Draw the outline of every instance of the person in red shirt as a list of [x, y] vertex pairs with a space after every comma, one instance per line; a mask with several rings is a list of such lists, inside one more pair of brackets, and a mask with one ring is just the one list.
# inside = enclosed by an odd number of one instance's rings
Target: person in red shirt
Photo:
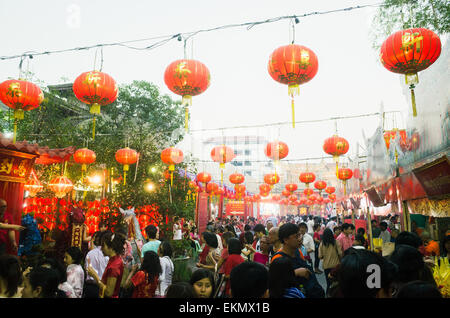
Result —
[[230, 238], [228, 241], [228, 256], [223, 266], [224, 268], [224, 272], [226, 283], [225, 292], [226, 296], [231, 297], [230, 280], [230, 275], [233, 268], [245, 261], [241, 254], [241, 244], [238, 238]]
[[127, 289], [133, 286], [134, 288], [132, 298], [153, 298], [158, 287], [159, 283], [159, 276], [162, 272], [162, 268], [160, 262], [159, 256], [153, 251], [147, 251], [144, 255], [143, 261], [140, 269], [138, 272], [138, 264], [134, 265], [132, 270], [130, 273], [124, 286]]
[[100, 297], [111, 298], [118, 298], [123, 274], [124, 266], [121, 256], [124, 253], [125, 237], [119, 234], [115, 234], [108, 232], [102, 236], [102, 251], [104, 255], [110, 257], [107, 266], [104, 271], [102, 278], [100, 279], [96, 271], [89, 264], [88, 269], [88, 274], [93, 277], [96, 282], [99, 286], [100, 292]]
[[12, 254], [17, 254], [18, 248], [17, 243], [15, 237], [15, 231], [24, 229], [21, 225], [13, 225], [13, 220], [11, 214], [7, 210], [7, 203], [4, 199], [0, 199], [0, 255], [5, 253]]

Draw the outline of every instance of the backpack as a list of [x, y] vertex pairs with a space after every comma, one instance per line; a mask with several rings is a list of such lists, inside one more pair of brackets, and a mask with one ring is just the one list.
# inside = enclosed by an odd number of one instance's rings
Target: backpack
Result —
[[294, 258], [291, 257], [283, 252], [279, 251], [272, 256], [272, 261], [279, 257], [287, 257], [292, 260], [295, 269], [300, 268], [304, 268], [308, 269], [311, 273], [309, 279], [306, 279], [302, 277], [297, 277], [297, 283], [303, 286], [302, 290], [304, 290], [306, 298], [325, 298], [325, 293], [322, 287], [319, 283], [313, 269], [306, 261], [302, 259], [298, 250], [296, 250]]

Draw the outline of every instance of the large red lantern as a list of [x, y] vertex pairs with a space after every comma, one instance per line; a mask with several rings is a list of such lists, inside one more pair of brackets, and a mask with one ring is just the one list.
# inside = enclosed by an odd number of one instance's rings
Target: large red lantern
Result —
[[336, 163], [336, 176], [338, 173], [338, 166], [339, 156], [343, 155], [347, 153], [349, 149], [349, 145], [348, 141], [344, 138], [340, 137], [336, 134], [329, 138], [328, 138], [324, 141], [323, 148], [324, 152], [330, 155], [332, 155]]
[[315, 192], [311, 189], [309, 188], [305, 188], [303, 192], [307, 197], [313, 194]]
[[269, 59], [268, 68], [269, 73], [274, 80], [288, 85], [288, 93], [291, 97], [292, 117], [292, 124], [295, 129], [295, 116], [294, 95], [299, 95], [299, 85], [310, 81], [316, 74], [318, 70], [318, 59], [314, 52], [307, 47], [294, 44], [287, 45], [277, 48], [271, 55]]
[[264, 177], [264, 182], [272, 186], [276, 184], [280, 181], [280, 177], [276, 174], [266, 174]]
[[290, 183], [292, 184], [287, 184], [285, 185], [285, 189], [290, 192], [295, 192], [298, 188], [297, 184], [294, 184]]
[[305, 172], [300, 174], [299, 179], [302, 183], [305, 183], [307, 188], [309, 187], [309, 183], [311, 183], [315, 181], [316, 177], [314, 173], [310, 172]]
[[211, 152], [211, 157], [214, 162], [218, 162], [221, 170], [221, 182], [223, 185], [223, 170], [225, 167], [226, 163], [231, 161], [232, 160], [236, 157], [233, 149], [224, 145], [220, 146], [218, 146], [213, 148]]
[[175, 165], [180, 163], [184, 160], [184, 156], [183, 152], [179, 149], [172, 147], [171, 147], [164, 149], [161, 153], [161, 159], [165, 164], [169, 165], [169, 169], [171, 181], [171, 186], [173, 183], [173, 173], [175, 169]]
[[24, 120], [24, 111], [32, 110], [38, 107], [44, 98], [42, 90], [36, 85], [30, 82], [21, 80], [6, 80], [0, 84], [0, 101], [10, 108], [14, 109], [14, 122], [13, 143], [16, 143], [17, 124], [18, 120]]
[[210, 174], [206, 172], [202, 172], [198, 174], [197, 175], [197, 179], [200, 183], [201, 182], [205, 183], [205, 188], [206, 186], [206, 184], [211, 181], [212, 178]]
[[288, 197], [292, 194], [291, 192], [287, 190], [283, 190], [282, 193], [283, 196]]
[[318, 190], [320, 194], [322, 190], [326, 188], [327, 185], [325, 181], [317, 181], [314, 183], [314, 187]]
[[390, 71], [396, 73], [405, 74], [405, 81], [411, 91], [411, 98], [412, 102], [413, 116], [416, 118], [417, 114], [414, 91], [415, 86], [419, 81], [417, 72], [424, 70], [434, 63], [440, 55], [441, 51], [441, 42], [439, 36], [432, 31], [424, 28], [412, 28], [399, 31], [389, 36], [382, 45], [380, 51], [380, 60], [384, 67]]
[[326, 193], [331, 194], [335, 192], [335, 187], [330, 186], [326, 188], [325, 191]]
[[266, 193], [270, 192], [271, 188], [271, 186], [270, 185], [265, 183], [266, 184], [263, 184], [259, 186], [260, 192], [265, 193]]
[[207, 67], [202, 63], [200, 61], [188, 59], [181, 59], [173, 62], [165, 69], [164, 79], [165, 83], [170, 90], [176, 94], [182, 96], [182, 106], [185, 106], [185, 129], [188, 129], [189, 112], [188, 107], [192, 105], [192, 96], [198, 95], [204, 92], [210, 86], [210, 73]]
[[93, 125], [92, 136], [95, 141], [95, 133], [96, 115], [101, 114], [101, 106], [105, 106], [112, 103], [117, 99], [118, 93], [118, 89], [115, 80], [109, 75], [105, 73], [97, 71], [92, 71], [90, 72], [84, 72], [76, 78], [73, 84], [73, 91], [76, 97], [82, 102], [91, 105], [90, 109], [90, 113], [94, 115], [93, 120]]
[[335, 201], [336, 199], [336, 194], [329, 194], [328, 197], [331, 201]]
[[353, 172], [351, 169], [347, 168], [342, 168], [338, 170], [338, 178], [344, 182], [344, 195], [346, 195], [346, 183], [348, 179], [352, 178], [353, 174]]
[[125, 166], [123, 167], [124, 173], [124, 186], [126, 183], [126, 175], [128, 170], [129, 172], [129, 165], [133, 164], [137, 162], [139, 156], [137, 152], [134, 150], [127, 147], [125, 148], [120, 149], [116, 152], [115, 157], [116, 161]]
[[49, 188], [54, 192], [56, 197], [58, 198], [62, 198], [63, 197], [69, 192], [73, 189], [73, 184], [71, 180], [64, 176], [60, 176], [51, 180], [49, 184]]
[[264, 151], [265, 155], [273, 160], [277, 161], [283, 159], [288, 155], [289, 151], [289, 149], [286, 143], [278, 141], [273, 141], [275, 142], [269, 142], [264, 149]]
[[206, 187], [206, 191], [211, 194], [215, 194], [218, 190], [219, 189], [219, 185], [213, 182], [209, 182]]
[[86, 148], [81, 148], [83, 149], [79, 149], [74, 153], [73, 157], [75, 162], [81, 164], [82, 164], [82, 175], [87, 169], [87, 165], [90, 164], [94, 163], [96, 159], [96, 155], [94, 151], [91, 150]]
[[245, 179], [244, 175], [238, 173], [234, 173], [229, 176], [229, 181], [234, 184], [239, 184], [244, 182], [245, 180]]

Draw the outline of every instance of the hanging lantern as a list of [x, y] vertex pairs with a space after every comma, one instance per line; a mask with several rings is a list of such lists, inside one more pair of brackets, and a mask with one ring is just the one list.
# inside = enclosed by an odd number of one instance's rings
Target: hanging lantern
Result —
[[305, 173], [301, 173], [299, 177], [300, 182], [305, 183], [307, 188], [309, 187], [309, 183], [311, 183], [315, 181], [316, 177], [314, 173], [310, 172], [303, 172]]
[[338, 173], [338, 166], [339, 156], [343, 155], [347, 153], [349, 149], [349, 145], [348, 141], [344, 138], [340, 137], [336, 134], [329, 138], [328, 138], [324, 141], [323, 148], [324, 152], [330, 155], [332, 155], [336, 163], [336, 176]]
[[351, 169], [347, 168], [342, 168], [338, 170], [338, 178], [344, 182], [344, 195], [346, 195], [346, 183], [348, 179], [352, 178], [353, 174], [353, 172]]
[[235, 158], [236, 156], [233, 149], [224, 145], [220, 146], [218, 146], [213, 148], [211, 152], [211, 157], [214, 162], [218, 162], [220, 166], [221, 172], [221, 183], [223, 186], [223, 170], [225, 167], [225, 163], [229, 162]]
[[83, 175], [86, 171], [87, 169], [87, 165], [90, 164], [94, 163], [96, 159], [96, 155], [95, 152], [86, 148], [81, 148], [83, 149], [79, 149], [74, 153], [73, 157], [75, 162], [79, 164], [82, 164], [82, 178], [83, 180]]
[[205, 183], [205, 188], [206, 186], [206, 184], [211, 181], [212, 178], [210, 174], [205, 172], [200, 172], [202, 173], [197, 174], [197, 179], [200, 183], [201, 182]]
[[274, 80], [288, 85], [288, 93], [291, 98], [292, 118], [293, 127], [295, 128], [295, 113], [294, 96], [299, 94], [299, 85], [310, 81], [316, 74], [318, 70], [318, 59], [314, 52], [307, 47], [294, 44], [287, 45], [277, 48], [271, 55], [269, 59], [268, 68], [269, 73]]
[[303, 191], [303, 192], [307, 197], [313, 194], [314, 192], [312, 189], [308, 188]]
[[6, 80], [0, 84], [0, 101], [10, 108], [14, 109], [14, 122], [13, 143], [16, 143], [17, 126], [18, 120], [24, 120], [24, 111], [32, 110], [38, 107], [44, 98], [42, 90], [36, 85], [30, 82], [21, 80]]
[[209, 182], [206, 187], [206, 192], [211, 194], [214, 195], [217, 191], [219, 189], [219, 185], [213, 182]]
[[286, 184], [285, 187], [286, 190], [290, 192], [295, 192], [298, 188], [297, 184]]
[[258, 194], [262, 197], [266, 197], [269, 196], [269, 192], [260, 192], [260, 194]]
[[270, 185], [265, 183], [266, 184], [263, 184], [259, 186], [260, 192], [267, 193], [269, 193], [271, 189], [271, 186]]
[[288, 198], [290, 202], [295, 202], [297, 199], [297, 195], [293, 194], [294, 195], [289, 196], [289, 198]]
[[164, 79], [165, 83], [170, 90], [176, 94], [182, 96], [182, 106], [185, 106], [185, 129], [188, 130], [189, 113], [188, 106], [192, 106], [192, 96], [198, 95], [204, 92], [210, 86], [210, 73], [207, 67], [202, 63], [196, 60], [186, 59], [181, 59], [173, 62], [165, 69]]
[[283, 196], [288, 197], [291, 195], [292, 195], [292, 193], [286, 189], [287, 190], [283, 190], [282, 193]]
[[323, 204], [324, 202], [324, 198], [320, 196], [319, 197], [318, 196], [316, 200], [319, 204]]
[[40, 181], [34, 178], [31, 178], [24, 186], [24, 190], [28, 191], [30, 196], [31, 197], [37, 196], [36, 195], [37, 193], [43, 190], [43, 186]]
[[396, 73], [405, 74], [405, 82], [410, 87], [413, 115], [415, 118], [417, 114], [414, 91], [415, 86], [419, 81], [417, 72], [424, 70], [434, 63], [440, 55], [441, 51], [441, 42], [439, 36], [432, 31], [424, 28], [412, 28], [399, 31], [389, 36], [382, 45], [380, 51], [380, 60], [384, 67], [390, 71]]
[[129, 172], [129, 165], [133, 164], [137, 162], [139, 156], [137, 152], [134, 150], [127, 147], [126, 148], [120, 149], [116, 152], [115, 157], [116, 161], [125, 166], [123, 167], [124, 173], [124, 186], [126, 183], [126, 175], [128, 170]]
[[280, 181], [280, 177], [276, 174], [266, 174], [264, 177], [264, 181], [265, 183], [270, 185], [271, 187], [271, 188]]
[[161, 153], [161, 159], [165, 164], [169, 165], [169, 169], [171, 182], [171, 185], [173, 185], [173, 173], [175, 169], [175, 165], [180, 163], [183, 161], [184, 157], [183, 153], [181, 150], [171, 147], [164, 149]]
[[317, 181], [314, 183], [314, 187], [318, 190], [319, 190], [319, 194], [321, 194], [322, 190], [326, 188], [327, 185], [325, 181]]
[[330, 186], [326, 188], [325, 191], [326, 193], [331, 194], [335, 192], [335, 187]]
[[63, 197], [69, 192], [73, 189], [73, 184], [71, 180], [64, 176], [60, 176], [51, 180], [49, 184], [48, 184], [50, 189], [54, 192], [56, 197], [58, 198], [62, 198]]
[[273, 141], [275, 142], [269, 142], [264, 149], [265, 155], [273, 160], [277, 161], [283, 159], [288, 155], [289, 151], [289, 149], [286, 143], [278, 141]]
[[244, 182], [245, 181], [245, 177], [241, 174], [237, 173], [234, 173], [229, 176], [229, 181], [234, 184], [239, 184]]
[[329, 194], [328, 197], [331, 201], [335, 201], [336, 199], [336, 195], [334, 194]]
[[234, 188], [236, 192], [237, 193], [241, 193], [245, 192], [246, 188], [245, 185], [239, 184], [238, 184], [234, 186]]
[[93, 124], [92, 136], [95, 141], [96, 114], [97, 115], [101, 114], [101, 106], [105, 106], [111, 104], [117, 99], [118, 93], [118, 89], [115, 81], [112, 77], [105, 73], [97, 71], [92, 71], [90, 72], [84, 72], [76, 78], [73, 84], [73, 91], [76, 97], [82, 102], [92, 106], [90, 108], [90, 113], [93, 114]]

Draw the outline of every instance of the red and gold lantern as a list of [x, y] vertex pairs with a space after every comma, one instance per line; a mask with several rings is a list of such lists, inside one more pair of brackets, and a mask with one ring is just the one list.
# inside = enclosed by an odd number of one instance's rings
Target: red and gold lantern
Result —
[[94, 151], [91, 150], [86, 148], [81, 148], [83, 149], [79, 149], [74, 153], [73, 157], [75, 162], [81, 164], [82, 164], [82, 176], [87, 169], [87, 165], [90, 164], [94, 163], [96, 159], [96, 155]]
[[229, 176], [229, 181], [234, 184], [239, 184], [244, 182], [245, 180], [245, 179], [244, 175], [238, 173], [234, 173]]
[[225, 163], [229, 162], [235, 158], [234, 150], [231, 148], [224, 145], [220, 146], [218, 146], [213, 148], [211, 152], [211, 157], [214, 162], [218, 162], [221, 170], [221, 182], [223, 186], [223, 170], [225, 167]]
[[419, 81], [417, 72], [424, 70], [434, 63], [440, 55], [441, 51], [441, 42], [439, 36], [432, 31], [424, 28], [412, 28], [399, 31], [391, 35], [385, 40], [380, 49], [380, 60], [384, 67], [390, 71], [396, 73], [405, 74], [405, 82], [410, 87], [413, 115], [415, 118], [417, 114], [414, 91], [415, 86]]
[[171, 147], [164, 149], [161, 153], [161, 159], [165, 164], [169, 165], [169, 169], [171, 182], [171, 185], [173, 185], [173, 173], [175, 169], [175, 165], [180, 163], [184, 160], [184, 156], [183, 152], [179, 149], [172, 147]]
[[336, 163], [336, 176], [338, 173], [338, 166], [339, 156], [343, 155], [347, 153], [349, 149], [349, 145], [348, 141], [344, 138], [340, 137], [336, 134], [329, 138], [328, 138], [324, 141], [323, 148], [324, 152], [330, 155], [332, 155]]
[[60, 176], [51, 180], [49, 184], [48, 184], [50, 189], [54, 192], [56, 197], [58, 198], [62, 198], [63, 197], [69, 192], [73, 189], [73, 184], [71, 180], [64, 176]]
[[263, 184], [259, 186], [260, 192], [265, 193], [269, 193], [271, 189], [271, 186], [270, 185], [265, 183], [266, 184]]
[[285, 185], [285, 189], [290, 192], [295, 192], [298, 188], [297, 184], [294, 184], [290, 183], [292, 184], [287, 184]]
[[91, 105], [90, 109], [90, 113], [94, 115], [93, 120], [93, 125], [92, 136], [95, 141], [95, 135], [96, 115], [101, 114], [101, 106], [105, 106], [112, 103], [117, 99], [118, 93], [118, 89], [115, 81], [112, 77], [105, 73], [97, 71], [93, 71], [89, 72], [84, 72], [76, 78], [73, 84], [73, 91], [76, 97], [82, 102]]
[[299, 85], [303, 84], [311, 80], [316, 74], [318, 70], [318, 61], [317, 57], [313, 51], [307, 47], [294, 44], [287, 45], [277, 48], [271, 55], [269, 59], [268, 68], [269, 73], [274, 80], [288, 85], [288, 93], [291, 98], [292, 118], [293, 127], [295, 128], [295, 113], [294, 96], [300, 93]]
[[346, 183], [348, 179], [352, 178], [353, 174], [353, 172], [351, 169], [347, 168], [342, 168], [338, 170], [338, 178], [344, 182], [344, 195], [346, 195]]
[[173, 62], [165, 69], [164, 79], [165, 83], [170, 90], [174, 93], [182, 96], [182, 106], [185, 106], [185, 129], [188, 130], [189, 113], [188, 106], [192, 106], [192, 96], [198, 95], [204, 92], [210, 86], [210, 73], [207, 67], [199, 61], [190, 59], [181, 59]]
[[264, 182], [272, 187], [280, 181], [280, 177], [276, 174], [266, 174], [264, 177]]
[[326, 193], [331, 194], [335, 192], [335, 187], [330, 186], [326, 188], [325, 191]]
[[121, 164], [125, 166], [123, 167], [124, 173], [124, 186], [126, 183], [126, 175], [128, 170], [129, 172], [129, 165], [136, 163], [139, 157], [139, 154], [134, 150], [127, 147], [125, 148], [120, 149], [116, 152], [115, 157], [116, 161]]
[[37, 193], [43, 190], [43, 186], [40, 181], [36, 178], [31, 178], [24, 186], [24, 190], [28, 191], [30, 196], [31, 197], [37, 196], [36, 195]]
[[327, 185], [325, 181], [317, 181], [314, 183], [314, 187], [318, 190], [319, 190], [319, 194], [321, 194], [321, 191], [325, 189]]
[[211, 181], [212, 178], [210, 174], [206, 172], [202, 172], [198, 174], [197, 175], [197, 179], [200, 183], [201, 182], [205, 183], [205, 188], [206, 186], [206, 184]]
[[282, 193], [283, 196], [288, 197], [292, 194], [291, 192], [287, 190], [283, 190]]
[[0, 84], [0, 101], [10, 108], [14, 109], [14, 122], [13, 143], [16, 143], [17, 126], [18, 120], [24, 120], [24, 111], [32, 110], [38, 107], [44, 98], [42, 90], [36, 85], [30, 82], [21, 80], [6, 80]]
[[300, 182], [305, 183], [307, 188], [309, 188], [309, 183], [311, 183], [315, 181], [316, 177], [314, 173], [310, 172], [303, 172], [305, 173], [301, 173], [299, 177]]

